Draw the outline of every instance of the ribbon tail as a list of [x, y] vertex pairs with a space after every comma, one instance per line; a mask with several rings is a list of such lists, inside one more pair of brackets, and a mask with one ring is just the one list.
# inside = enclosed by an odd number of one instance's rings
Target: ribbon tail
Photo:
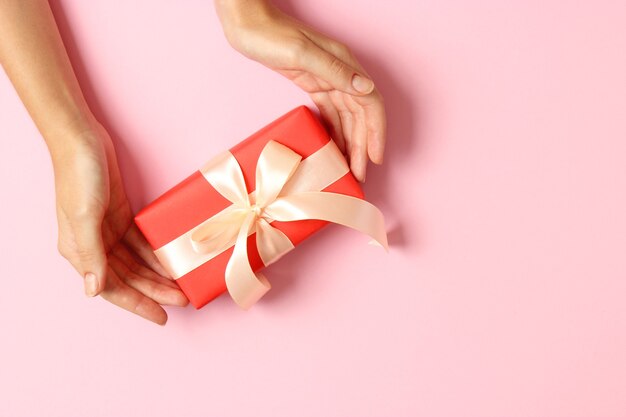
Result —
[[248, 233], [256, 218], [254, 213], [250, 212], [246, 217], [239, 231], [233, 253], [227, 265], [225, 273], [225, 278], [226, 286], [232, 298], [238, 305], [244, 309], [248, 309], [262, 297], [272, 287], [264, 275], [255, 273], [250, 265], [247, 252], [247, 243]]
[[279, 198], [264, 210], [267, 215], [278, 221], [292, 221], [312, 219], [317, 219], [339, 224], [356, 230], [368, 235], [384, 248], [388, 250], [387, 236], [384, 223], [384, 218], [379, 209], [367, 201], [354, 197], [336, 193], [311, 191], [298, 193]]
[[295, 248], [290, 239], [281, 231], [274, 227], [264, 219], [260, 217], [256, 224], [256, 234], [257, 248], [260, 256], [265, 266], [268, 266], [275, 262], [288, 252]]

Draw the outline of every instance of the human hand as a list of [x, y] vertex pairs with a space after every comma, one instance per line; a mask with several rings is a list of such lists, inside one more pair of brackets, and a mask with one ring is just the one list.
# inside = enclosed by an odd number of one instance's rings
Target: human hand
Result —
[[368, 156], [373, 163], [382, 164], [386, 135], [386, 119], [383, 99], [370, 77], [346, 46], [322, 34], [280, 11], [266, 0], [216, 0], [216, 8], [229, 43], [242, 54], [284, 75], [309, 94], [329, 128], [332, 136], [349, 161], [351, 170], [358, 180], [365, 181]]
[[109, 302], [163, 326], [167, 320], [167, 314], [160, 304], [180, 306], [188, 305], [188, 300], [175, 283], [168, 279], [165, 271], [133, 221], [133, 216], [124, 189], [112, 141], [106, 130], [96, 123], [94, 127], [67, 135], [62, 148], [51, 149], [55, 175], [56, 203], [59, 232], [58, 241], [58, 250], [84, 278], [85, 293], [89, 296], [100, 295]]
[[[76, 78], [48, 1], [2, 0], [0, 4], [0, 62], [45, 140], [51, 155], [55, 174], [56, 201], [59, 233], [58, 249], [84, 278], [85, 292], [91, 296], [100, 295], [112, 303], [157, 323], [164, 324], [168, 315], [159, 304], [186, 305], [188, 301], [177, 285], [161, 275], [166, 274], [145, 240], [134, 224], [130, 207], [125, 194], [111, 138], [93, 116]], [[138, 260], [143, 259], [147, 267]]]

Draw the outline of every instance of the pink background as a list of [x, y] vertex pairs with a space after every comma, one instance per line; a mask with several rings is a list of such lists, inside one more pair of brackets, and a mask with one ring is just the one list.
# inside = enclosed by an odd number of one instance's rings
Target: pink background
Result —
[[[0, 74], [0, 175], [2, 179], [0, 329], [0, 416], [622, 416], [626, 414], [626, 31], [624, 1], [356, 1], [283, 2], [293, 14], [351, 45], [386, 97], [390, 127], [386, 165], [370, 169], [365, 192], [387, 215], [392, 250], [387, 256], [356, 233], [333, 226], [313, 238], [268, 271], [275, 289], [248, 313], [240, 310], [225, 296], [201, 310], [169, 308], [170, 323], [162, 329], [99, 300], [84, 297], [80, 278], [57, 253], [52, 171], [46, 149], [5, 76]], [[132, 204], [136, 211], [213, 156], [295, 106], [309, 103], [307, 96], [278, 75], [238, 55], [225, 42], [210, 0], [65, 1], [54, 6], [78, 73], [92, 105], [114, 135]]]

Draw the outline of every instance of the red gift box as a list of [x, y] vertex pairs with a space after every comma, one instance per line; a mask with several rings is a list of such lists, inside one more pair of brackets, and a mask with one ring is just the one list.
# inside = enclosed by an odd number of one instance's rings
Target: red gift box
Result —
[[[205, 177], [202, 172], [198, 170], [140, 211], [135, 218], [136, 223], [158, 256], [159, 249], [193, 229], [223, 210], [232, 205]], [[263, 149], [272, 140], [287, 147], [305, 159], [329, 144], [330, 138], [324, 128], [310, 110], [304, 106], [300, 106], [271, 123], [229, 150], [239, 164], [248, 193], [256, 189], [255, 178], [256, 166]], [[232, 246], [211, 259], [178, 277], [176, 281], [195, 308], [200, 308], [222, 293], [226, 291], [225, 270], [233, 252]], [[302, 220], [281, 222], [276, 220], [270, 224], [285, 234], [294, 246], [325, 226], [328, 222], [320, 220]], [[363, 199], [363, 193], [358, 183], [349, 171], [320, 191], [341, 194]], [[253, 232], [247, 239], [247, 252], [250, 265], [255, 272], [265, 266], [257, 249], [257, 243]]]

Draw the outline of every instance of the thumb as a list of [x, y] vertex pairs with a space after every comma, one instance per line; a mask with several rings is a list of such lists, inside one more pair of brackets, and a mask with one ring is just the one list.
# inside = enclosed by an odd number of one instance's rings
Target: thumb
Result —
[[101, 224], [101, 220], [97, 218], [84, 219], [73, 224], [73, 229], [77, 253], [75, 258], [78, 265], [74, 265], [83, 276], [84, 280], [85, 292], [88, 296], [96, 296], [104, 289], [106, 276], [107, 264], [107, 258], [102, 238]]
[[333, 88], [352, 95], [366, 95], [370, 93], [374, 90], [374, 83], [370, 78], [334, 55], [318, 47], [314, 47], [308, 52], [304, 67], [314, 75], [330, 84]]

